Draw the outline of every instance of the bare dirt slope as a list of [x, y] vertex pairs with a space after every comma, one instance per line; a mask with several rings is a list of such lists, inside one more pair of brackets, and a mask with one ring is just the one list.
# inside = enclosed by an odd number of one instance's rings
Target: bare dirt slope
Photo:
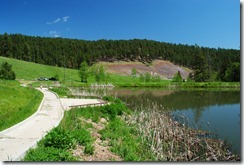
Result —
[[110, 73], [114, 73], [122, 75], [131, 75], [132, 69], [134, 68], [136, 69], [138, 74], [148, 72], [152, 74], [157, 74], [162, 77], [160, 78], [168, 79], [172, 79], [175, 74], [179, 71], [184, 79], [186, 79], [191, 71], [193, 70], [191, 70], [187, 68], [176, 65], [168, 61], [160, 60], [155, 60], [149, 65], [148, 66], [140, 62], [101, 62], [106, 68], [106, 70]]

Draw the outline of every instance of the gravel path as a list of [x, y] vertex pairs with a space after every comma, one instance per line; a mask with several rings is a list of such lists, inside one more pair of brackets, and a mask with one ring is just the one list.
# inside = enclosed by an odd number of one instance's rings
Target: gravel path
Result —
[[[42, 139], [46, 135], [48, 131], [57, 126], [63, 117], [64, 111], [69, 105], [73, 105], [78, 104], [78, 105], [90, 103], [96, 103], [99, 101], [95, 99], [91, 100], [91, 99], [87, 102], [83, 99], [76, 100], [75, 103], [66, 99], [62, 100], [62, 105], [59, 98], [53, 93], [44, 88], [40, 89], [37, 89], [44, 93], [44, 98], [37, 111], [37, 112], [30, 117], [20, 123], [15, 125], [10, 128], [0, 132], [0, 161], [16, 161], [20, 160], [31, 147], [35, 147], [38, 141]], [[65, 105], [65, 108], [62, 106]]]

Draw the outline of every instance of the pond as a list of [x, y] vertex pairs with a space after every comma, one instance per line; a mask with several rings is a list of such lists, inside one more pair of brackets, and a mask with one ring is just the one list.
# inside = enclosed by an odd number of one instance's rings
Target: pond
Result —
[[[215, 133], [217, 133], [217, 137], [223, 140], [225, 140], [232, 145], [232, 151], [235, 152], [240, 153], [241, 147], [241, 133], [240, 90], [215, 90], [217, 91], [209, 90], [170, 90], [158, 88], [147, 88], [143, 89], [139, 88], [112, 88], [114, 89], [98, 90], [95, 92], [104, 95], [108, 95], [115, 96], [119, 98], [125, 102], [131, 109], [138, 109], [143, 106], [145, 110], [146, 109], [154, 104], [162, 105], [165, 109], [170, 110], [175, 120], [183, 122], [187, 122], [186, 124], [191, 127], [197, 129], [201, 129]], [[179, 118], [183, 116], [188, 120], [183, 121]]]

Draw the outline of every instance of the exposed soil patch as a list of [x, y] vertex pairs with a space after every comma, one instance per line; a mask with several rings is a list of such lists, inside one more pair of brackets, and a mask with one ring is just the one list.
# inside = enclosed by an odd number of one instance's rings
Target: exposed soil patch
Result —
[[106, 140], [104, 141], [100, 139], [101, 135], [98, 132], [103, 129], [105, 128], [105, 126], [107, 123], [106, 119], [102, 118], [100, 120], [98, 123], [92, 122], [91, 118], [87, 120], [83, 118], [81, 118], [81, 122], [85, 124], [92, 124], [93, 127], [88, 129], [90, 131], [91, 135], [95, 140], [93, 144], [94, 146], [94, 152], [92, 155], [86, 154], [84, 152], [85, 147], [83, 146], [78, 145], [76, 149], [73, 151], [73, 155], [77, 157], [82, 161], [122, 161], [122, 159], [117, 155], [116, 155], [110, 151], [110, 147], [108, 145], [109, 141]]
[[150, 65], [146, 65], [140, 62], [102, 62], [102, 63], [106, 68], [109, 73], [114, 73], [122, 75], [131, 75], [132, 69], [134, 68], [136, 69], [138, 74], [147, 72], [152, 74], [156, 74], [160, 76], [165, 79], [172, 79], [175, 74], [179, 71], [180, 71], [183, 78], [185, 79], [189, 76], [188, 75], [193, 71], [189, 69], [181, 66], [176, 65], [168, 61], [160, 60], [154, 60]]

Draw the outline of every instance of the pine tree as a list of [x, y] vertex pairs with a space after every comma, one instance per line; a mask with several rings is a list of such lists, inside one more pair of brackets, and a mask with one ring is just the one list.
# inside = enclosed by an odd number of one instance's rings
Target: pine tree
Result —
[[194, 80], [197, 82], [204, 82], [208, 80], [210, 76], [208, 68], [208, 65], [207, 60], [203, 53], [203, 52], [200, 47], [196, 46], [195, 47], [196, 51], [194, 56], [193, 59]]
[[87, 61], [83, 61], [80, 66], [79, 73], [80, 79], [81, 77], [81, 82], [87, 83], [87, 79], [89, 75], [88, 70], [88, 64], [85, 62]]
[[11, 80], [15, 80], [16, 76], [13, 70], [12, 69], [12, 65], [7, 63], [8, 62], [3, 62], [0, 68], [0, 79]]

